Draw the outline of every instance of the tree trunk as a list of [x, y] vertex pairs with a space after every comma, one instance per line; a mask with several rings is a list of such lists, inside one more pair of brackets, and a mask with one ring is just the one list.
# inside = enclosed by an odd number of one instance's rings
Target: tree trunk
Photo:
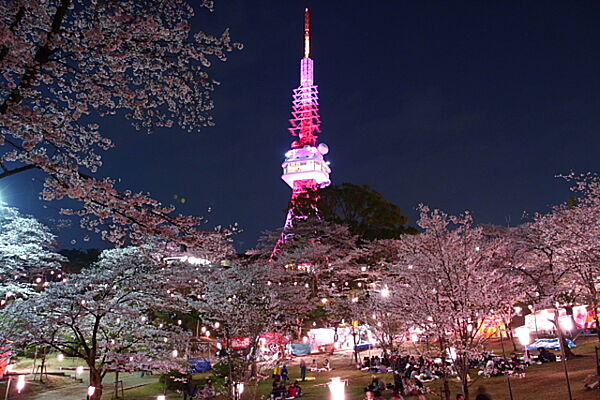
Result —
[[560, 344], [564, 352], [566, 360], [574, 359], [576, 356], [573, 352], [569, 347], [567, 343], [566, 339], [560, 325], [559, 320], [559, 313], [558, 315], [559, 310], [557, 309], [555, 313], [555, 316], [553, 322], [559, 338]]
[[120, 397], [118, 395], [118, 389], [119, 375], [119, 371], [117, 370], [115, 370], [114, 394], [114, 397], [116, 398]]
[[46, 361], [48, 350], [45, 348], [44, 347], [42, 354], [42, 358], [40, 368], [40, 383], [44, 384], [44, 373], [46, 366]]
[[359, 362], [358, 358], [357, 341], [357, 334], [354, 325], [352, 325], [353, 344], [354, 344], [353, 349], [355, 363], [358, 364]]
[[600, 341], [600, 319], [598, 316], [599, 307], [598, 309], [598, 303], [594, 303], [592, 308], [594, 313], [594, 319], [596, 323], [596, 330], [599, 343]]
[[468, 385], [469, 359], [465, 356], [467, 355], [463, 355], [457, 360], [460, 360], [460, 371], [459, 369], [460, 376], [463, 394], [465, 395], [465, 400], [469, 400]]
[[507, 327], [506, 331], [509, 338], [513, 347], [513, 352], [518, 352], [517, 347], [512, 330]]
[[443, 380], [443, 391], [445, 400], [450, 400], [450, 395], [451, 395], [449, 386], [447, 370], [447, 365], [446, 358], [447, 356], [446, 351], [442, 337], [440, 335], [439, 340], [442, 364]]
[[87, 399], [91, 400], [100, 400], [102, 396], [103, 389], [102, 382], [102, 376], [100, 371], [94, 366], [90, 366], [88, 365], [90, 369], [89, 374], [89, 380], [90, 384], [88, 385], [95, 388], [94, 394]]

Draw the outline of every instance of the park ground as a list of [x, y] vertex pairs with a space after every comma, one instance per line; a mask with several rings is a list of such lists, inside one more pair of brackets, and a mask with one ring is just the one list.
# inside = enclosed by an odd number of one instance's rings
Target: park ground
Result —
[[[27, 390], [20, 394], [10, 392], [9, 400], [84, 400], [87, 386], [85, 375], [81, 382], [75, 379], [73, 369], [77, 364], [76, 360], [66, 359], [60, 363], [54, 359], [49, 361], [48, 371], [62, 371], [66, 373], [64, 377], [49, 375], [44, 385], [32, 380], [32, 375], [28, 376]], [[510, 378], [514, 400], [559, 400], [568, 399], [567, 387], [563, 367], [561, 363], [530, 366], [524, 378]], [[321, 400], [330, 398], [327, 383], [333, 377], [339, 377], [349, 383], [346, 392], [346, 400], [361, 400], [363, 396], [363, 388], [371, 381], [373, 374], [357, 370], [352, 363], [351, 354], [340, 353], [329, 357], [332, 363], [333, 371], [308, 375], [315, 378], [302, 384], [305, 400]], [[578, 346], [575, 350], [579, 357], [568, 361], [569, 376], [574, 400], [600, 400], [600, 390], [584, 391], [583, 382], [586, 377], [595, 373], [596, 358], [595, 349], [599, 344], [596, 338], [589, 337], [578, 340]], [[163, 386], [158, 381], [158, 375], [140, 377], [139, 373], [133, 374], [121, 374], [124, 389], [123, 394], [126, 400], [145, 400], [154, 399], [163, 392]], [[473, 394], [479, 386], [485, 386], [494, 400], [509, 399], [508, 384], [506, 376], [494, 378], [478, 378], [470, 385]], [[114, 398], [114, 375], [109, 374], [105, 379], [105, 392], [102, 400], [110, 400]], [[257, 399], [267, 398], [270, 392], [271, 380], [267, 379], [259, 383]], [[440, 381], [435, 381], [428, 384], [432, 392], [427, 399], [440, 399]], [[20, 360], [15, 369], [20, 372], [31, 372], [31, 360]], [[293, 380], [299, 377], [298, 360], [289, 363], [290, 377]], [[196, 374], [193, 379], [202, 386], [211, 373]], [[451, 381], [452, 399], [460, 390], [459, 382]], [[167, 398], [171, 400], [183, 398], [181, 394], [167, 391]], [[251, 400], [253, 388], [247, 387], [242, 400]], [[390, 384], [393, 380], [392, 374], [376, 374]], [[308, 357], [310, 362], [315, 357], [319, 362], [325, 356]], [[0, 387], [0, 399], [4, 398], [4, 387]], [[492, 343], [491, 348], [497, 352], [498, 343]], [[389, 390], [383, 397], [390, 397]]]

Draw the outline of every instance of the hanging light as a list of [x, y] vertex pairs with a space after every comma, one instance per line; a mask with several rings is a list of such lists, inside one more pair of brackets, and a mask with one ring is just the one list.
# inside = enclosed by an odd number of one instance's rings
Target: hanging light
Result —
[[388, 289], [387, 285], [382, 288], [380, 292], [380, 293], [382, 297], [388, 297], [390, 294], [389, 287]]
[[215, 322], [214, 324], [214, 328], [217, 329], [220, 327], [220, 323], [219, 322]]
[[84, 367], [83, 366], [79, 366], [77, 367], [76, 368], [76, 374], [78, 378], [83, 372], [84, 370]]
[[60, 353], [57, 355], [57, 359], [60, 363], [61, 362], [64, 360], [64, 354]]

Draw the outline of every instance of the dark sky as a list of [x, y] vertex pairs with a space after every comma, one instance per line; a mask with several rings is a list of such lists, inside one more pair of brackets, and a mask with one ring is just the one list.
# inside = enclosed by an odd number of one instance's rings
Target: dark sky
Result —
[[[253, 247], [260, 231], [281, 227], [291, 191], [280, 178], [283, 155], [292, 140], [287, 131], [292, 89], [297, 86], [303, 38], [303, 9], [308, 4], [312, 13], [312, 55], [315, 62], [315, 80], [319, 86], [323, 134], [320, 138], [329, 145], [333, 183], [349, 182], [370, 185], [403, 208], [414, 223], [416, 206], [421, 202], [453, 212], [471, 209], [479, 223], [518, 224], [524, 212], [542, 211], [567, 199], [569, 186], [554, 176], [558, 173], [600, 171], [600, 3], [596, 1], [559, 2], [545, 1], [355, 1], [345, 0], [297, 1], [219, 0], [214, 13], [201, 12], [194, 21], [195, 27], [214, 34], [229, 26], [232, 36], [246, 46], [226, 63], [215, 62], [212, 74], [222, 83], [215, 93], [217, 127], [190, 134], [171, 129], [148, 135], [137, 133], [118, 117], [102, 122], [106, 135], [114, 139], [118, 147], [105, 155], [104, 174], [121, 178], [126, 187], [148, 191], [161, 200], [171, 202], [175, 193], [188, 201], [179, 207], [182, 213], [206, 215], [214, 225], [238, 222], [245, 231], [237, 237], [239, 248]], [[41, 210], [32, 176], [20, 176], [0, 183], [6, 201], [45, 220], [55, 212]], [[63, 245], [88, 246], [80, 241], [85, 232], [70, 229], [60, 234]]]

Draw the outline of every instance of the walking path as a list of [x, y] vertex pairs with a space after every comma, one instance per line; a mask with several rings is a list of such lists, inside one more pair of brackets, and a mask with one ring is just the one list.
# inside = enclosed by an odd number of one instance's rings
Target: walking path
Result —
[[[83, 383], [79, 383], [55, 389], [37, 393], [32, 396], [32, 400], [82, 400], [86, 398], [87, 389], [89, 385], [86, 376]], [[122, 373], [118, 376], [123, 382], [123, 387], [125, 390], [149, 384], [157, 381], [158, 377], [157, 375], [147, 375], [141, 378], [139, 372], [132, 374]], [[114, 391], [114, 373], [109, 373], [103, 380], [104, 389], [103, 394], [112, 394]]]

